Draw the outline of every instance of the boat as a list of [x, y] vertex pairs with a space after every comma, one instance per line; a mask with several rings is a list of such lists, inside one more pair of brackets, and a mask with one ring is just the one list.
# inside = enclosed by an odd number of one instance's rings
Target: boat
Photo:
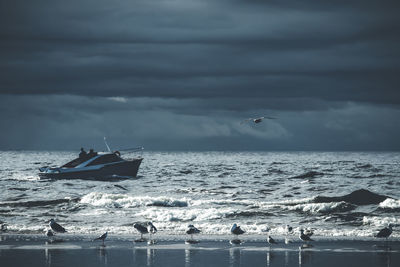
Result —
[[136, 177], [141, 163], [143, 159], [142, 157], [138, 157], [131, 159], [122, 159], [119, 151], [113, 152], [96, 152], [92, 155], [81, 156], [59, 167], [48, 167], [48, 166], [39, 168], [40, 172], [38, 175], [42, 179], [76, 179], [99, 180], [111, 180], [126, 179]]

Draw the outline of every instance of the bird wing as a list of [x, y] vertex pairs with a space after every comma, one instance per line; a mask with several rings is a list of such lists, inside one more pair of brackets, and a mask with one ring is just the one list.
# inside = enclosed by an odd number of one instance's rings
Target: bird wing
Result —
[[54, 231], [64, 233], [62, 232], [66, 232], [65, 228], [58, 224], [59, 223], [53, 222], [55, 223], [51, 224], [51, 227]]
[[135, 224], [134, 227], [135, 228], [140, 232], [143, 233], [148, 233], [148, 231], [146, 227], [140, 224]]
[[266, 119], [277, 119], [275, 117], [265, 116], [259, 118]]
[[377, 237], [385, 237], [389, 236], [389, 229], [387, 228], [383, 228], [385, 229], [381, 229], [376, 236]]
[[240, 122], [240, 124], [243, 124], [249, 121], [253, 120], [253, 118], [250, 118], [246, 119]]
[[271, 243], [276, 244], [278, 243], [271, 237]]
[[94, 239], [95, 240], [101, 240], [106, 239], [107, 235], [107, 233], [105, 233], [100, 236]]

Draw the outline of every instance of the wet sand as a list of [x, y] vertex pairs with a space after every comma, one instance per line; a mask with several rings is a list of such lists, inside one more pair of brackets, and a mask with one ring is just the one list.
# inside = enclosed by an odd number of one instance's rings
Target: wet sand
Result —
[[263, 240], [247, 240], [238, 246], [230, 244], [229, 239], [211, 240], [203, 240], [196, 244], [186, 244], [184, 239], [167, 240], [163, 239], [151, 244], [147, 242], [136, 242], [118, 237], [110, 237], [106, 242], [104, 248], [100, 241], [92, 241], [92, 237], [77, 237], [71, 236], [54, 238], [50, 240], [41, 236], [19, 235], [1, 235], [0, 240], [0, 266], [4, 267], [13, 266], [147, 266], [275, 266], [333, 266], [337, 267], [350, 266], [400, 266], [400, 240], [391, 240], [387, 242], [375, 240], [353, 240], [349, 239], [321, 240], [315, 240], [312, 247], [306, 248], [302, 247], [302, 243], [294, 239], [292, 243], [286, 244], [281, 239], [278, 245], [270, 246]]

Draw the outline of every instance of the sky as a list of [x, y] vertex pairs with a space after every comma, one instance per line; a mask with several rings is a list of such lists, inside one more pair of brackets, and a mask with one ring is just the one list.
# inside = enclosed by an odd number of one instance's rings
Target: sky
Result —
[[[77, 150], [82, 147], [104, 150], [103, 137], [106, 136], [113, 150], [141, 146], [148, 150], [263, 150], [270, 151], [304, 150], [341, 151], [400, 150], [400, 15], [400, 1], [340, 0], [336, 1], [214, 0], [72, 0], [68, 1], [46, 0], [0, 0], [0, 150]], [[266, 120], [259, 124], [241, 123], [244, 119], [271, 115], [275, 120]]]

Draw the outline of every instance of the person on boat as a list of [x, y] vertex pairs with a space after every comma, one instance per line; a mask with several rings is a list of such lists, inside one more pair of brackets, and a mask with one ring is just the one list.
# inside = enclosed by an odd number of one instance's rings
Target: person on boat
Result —
[[86, 155], [90, 158], [97, 156], [97, 152], [93, 152], [95, 151], [92, 149], [90, 149], [89, 153]]
[[81, 151], [79, 154], [79, 158], [82, 159], [87, 157], [87, 153], [82, 146]]

